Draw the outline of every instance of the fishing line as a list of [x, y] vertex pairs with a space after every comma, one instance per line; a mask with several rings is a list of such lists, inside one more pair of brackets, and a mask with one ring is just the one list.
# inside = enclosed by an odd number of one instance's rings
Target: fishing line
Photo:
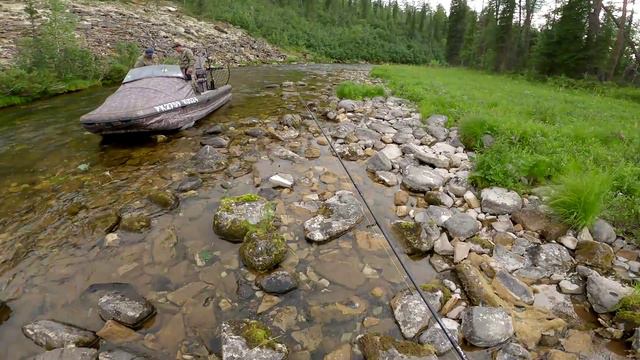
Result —
[[[346, 173], [362, 201], [363, 201], [375, 224], [380, 230], [387, 243], [409, 279], [420, 296], [426, 305], [429, 311], [442, 330], [458, 356], [462, 360], [467, 360], [465, 353], [457, 342], [450, 333], [442, 321], [438, 313], [427, 300], [425, 295], [420, 287], [412, 275], [404, 261], [400, 256], [398, 251], [391, 241], [388, 233], [378, 220], [365, 198], [359, 187], [334, 147], [332, 139], [326, 133], [314, 113], [310, 109], [302, 97], [302, 95], [298, 93], [299, 100], [306, 109], [319, 129], [323, 136], [327, 141], [330, 148], [333, 154], [338, 160], [341, 166]], [[398, 272], [400, 271], [394, 261], [391, 260]], [[385, 246], [384, 248], [390, 259], [392, 259]], [[405, 284], [411, 288], [405, 279]]]

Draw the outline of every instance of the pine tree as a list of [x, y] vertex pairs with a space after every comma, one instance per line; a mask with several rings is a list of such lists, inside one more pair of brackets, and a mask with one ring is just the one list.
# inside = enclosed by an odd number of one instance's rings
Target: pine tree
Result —
[[449, 63], [455, 65], [460, 64], [460, 52], [463, 44], [466, 25], [466, 15], [468, 7], [466, 0], [452, 0], [449, 19], [447, 39], [446, 58]]
[[497, 48], [497, 57], [495, 67], [496, 71], [503, 71], [508, 70], [511, 56], [513, 24], [513, 22], [515, 7], [515, 0], [505, 0], [498, 19], [496, 44]]

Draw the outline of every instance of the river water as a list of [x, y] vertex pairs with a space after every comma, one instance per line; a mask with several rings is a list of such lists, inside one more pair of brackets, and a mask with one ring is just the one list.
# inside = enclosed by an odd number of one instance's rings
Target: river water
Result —
[[[319, 148], [321, 157], [296, 163], [267, 157], [276, 142], [265, 138], [256, 140], [243, 134], [245, 129], [289, 113], [304, 114], [305, 109], [295, 92], [265, 86], [290, 81], [307, 83], [296, 89], [305, 100], [323, 104], [333, 86], [344, 79], [365, 76], [369, 69], [362, 66], [268, 66], [234, 69], [230, 80], [234, 88], [232, 102], [191, 129], [169, 135], [164, 143], [147, 137], [108, 142], [81, 129], [78, 117], [98, 106], [115, 89], [98, 88], [0, 111], [0, 299], [7, 300], [12, 310], [11, 318], [0, 326], [0, 359], [19, 359], [44, 351], [22, 335], [21, 326], [36, 319], [55, 319], [97, 331], [104, 325], [98, 316], [92, 289], [131, 286], [154, 303], [159, 313], [140, 330], [141, 338], [125, 345], [159, 358], [175, 359], [176, 352], [197, 354], [198, 349], [220, 350], [218, 329], [223, 320], [257, 317], [273, 327], [279, 339], [302, 358], [322, 359], [324, 355], [368, 330], [401, 338], [388, 306], [389, 298], [407, 286], [407, 279], [391, 255], [370, 216], [354, 231], [327, 244], [317, 245], [305, 241], [301, 223], [313, 214], [297, 205], [306, 194], [355, 189], [327, 146], [316, 145], [316, 138], [304, 132], [285, 146], [301, 154], [308, 147]], [[283, 221], [282, 229], [291, 250], [282, 266], [301, 275], [300, 289], [279, 297], [278, 304], [256, 315], [260, 306], [267, 307], [262, 293], [251, 287], [254, 276], [239, 262], [238, 245], [219, 239], [212, 230], [212, 217], [222, 196], [254, 193], [268, 186], [267, 178], [276, 173], [288, 173], [301, 180], [292, 190], [272, 191]], [[192, 171], [188, 162], [199, 149], [204, 128], [223, 123], [232, 142], [228, 150], [233, 171], [203, 176], [204, 186], [193, 193], [181, 194], [179, 208], [167, 212], [146, 201], [148, 192], [173, 188]], [[359, 162], [346, 164], [365, 193], [365, 197], [385, 226], [394, 218], [393, 189], [373, 184]], [[105, 230], [123, 209], [134, 209], [151, 217], [151, 230], [140, 233], [118, 230], [119, 245], [105, 246]], [[426, 259], [413, 259], [410, 266], [418, 281], [428, 281], [434, 274]], [[155, 233], [174, 228], [178, 242], [166, 250], [153, 241]], [[187, 298], [180, 304], [169, 302], [166, 295], [176, 291]], [[329, 171], [337, 175], [333, 181], [317, 181]]]

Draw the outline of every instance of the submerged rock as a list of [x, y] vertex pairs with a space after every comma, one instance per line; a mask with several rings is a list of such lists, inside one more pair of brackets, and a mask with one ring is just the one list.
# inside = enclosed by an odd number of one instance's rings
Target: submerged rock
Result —
[[437, 172], [427, 167], [410, 165], [404, 170], [403, 184], [409, 189], [413, 191], [425, 192], [439, 188], [444, 184], [444, 178]]
[[219, 235], [225, 239], [234, 242], [241, 242], [249, 231], [257, 227], [270, 227], [275, 220], [275, 204], [267, 201], [263, 198], [257, 195], [251, 194], [247, 194], [235, 197], [226, 197], [222, 198], [213, 220], [214, 231]]
[[421, 345], [415, 342], [398, 340], [391, 337], [375, 334], [366, 334], [358, 338], [359, 347], [365, 359], [382, 360], [437, 360], [433, 347], [426, 345]]
[[464, 213], [460, 213], [452, 216], [444, 222], [444, 226], [453, 238], [466, 239], [476, 234], [480, 229], [478, 222], [474, 218], [469, 215]]
[[304, 224], [305, 235], [308, 240], [315, 242], [321, 242], [330, 240], [340, 236], [355, 227], [364, 217], [364, 211], [361, 204], [352, 192], [346, 191], [338, 191], [334, 196], [325, 201], [319, 211], [318, 215], [306, 221]]
[[115, 349], [117, 350], [110, 350], [102, 352], [99, 355], [98, 360], [147, 360], [147, 358], [142, 356], [130, 353], [123, 350]]
[[514, 329], [511, 318], [505, 310], [498, 308], [474, 306], [465, 310], [462, 315], [462, 332], [466, 340], [473, 345], [480, 347], [492, 347], [503, 343], [510, 339], [514, 334]]
[[224, 170], [228, 165], [227, 156], [221, 153], [210, 145], [204, 145], [198, 152], [194, 157], [195, 166], [197, 171], [201, 173], [209, 173], [218, 172]]
[[143, 214], [127, 214], [122, 216], [122, 218], [120, 222], [119, 229], [126, 231], [133, 232], [142, 232], [147, 229], [151, 226], [151, 220], [147, 215]]
[[483, 189], [481, 193], [481, 204], [483, 212], [496, 215], [505, 214], [510, 214], [522, 208], [522, 198], [514, 191], [510, 191], [506, 189], [497, 187], [489, 188]]
[[168, 191], [157, 191], [151, 192], [148, 196], [149, 201], [162, 208], [169, 210], [177, 208], [179, 205], [179, 199], [173, 192], [166, 190]]
[[298, 286], [298, 282], [296, 278], [292, 274], [285, 270], [276, 270], [264, 276], [258, 278], [257, 281], [258, 286], [267, 293], [282, 294], [286, 293], [297, 288]]
[[277, 342], [272, 339], [271, 331], [264, 325], [257, 321], [244, 320], [240, 322], [226, 322], [222, 324], [221, 334], [222, 350], [222, 360], [245, 360], [249, 359], [256, 360], [282, 360], [287, 358], [288, 350], [286, 346]]
[[36, 356], [30, 359], [33, 360], [93, 360], [98, 359], [98, 354], [97, 350], [88, 348], [76, 348], [72, 347], [68, 348], [55, 349]]
[[[422, 299], [420, 295], [416, 290], [407, 289], [396, 294], [390, 303], [394, 316], [405, 338], [410, 339], [414, 338], [418, 333], [428, 326], [431, 318], [431, 314], [427, 306]], [[424, 292], [430, 304], [437, 312], [441, 307], [442, 292]]]
[[80, 328], [67, 324], [51, 320], [38, 320], [22, 327], [23, 334], [39, 346], [49, 350], [71, 346], [82, 347], [90, 347], [94, 345], [98, 339], [95, 334], [91, 331]]
[[208, 145], [213, 147], [216, 148], [226, 148], [229, 146], [229, 142], [230, 142], [228, 138], [219, 136], [215, 136], [211, 137], [207, 137], [200, 140], [200, 144], [204, 146]]
[[[432, 325], [424, 332], [419, 337], [419, 342], [422, 344], [428, 344], [434, 347], [437, 355], [441, 355], [451, 350], [453, 346], [438, 323], [434, 321]], [[442, 321], [448, 333], [454, 340], [458, 340], [459, 336], [459, 324], [455, 321], [447, 318], [443, 318]]]
[[181, 182], [180, 183], [177, 187], [177, 191], [182, 192], [186, 192], [190, 191], [195, 190], [201, 187], [203, 183], [202, 179], [198, 176], [189, 176]]
[[272, 269], [280, 263], [286, 258], [287, 252], [286, 242], [282, 236], [272, 229], [259, 229], [253, 230], [246, 234], [244, 241], [240, 248], [240, 255], [244, 264], [252, 270], [262, 272]]
[[278, 187], [282, 187], [289, 188], [293, 187], [294, 181], [294, 177], [290, 174], [286, 174], [281, 173], [273, 175], [269, 179], [269, 181], [273, 186]]
[[99, 314], [104, 321], [115, 320], [123, 324], [133, 328], [137, 328], [146, 320], [155, 314], [155, 309], [151, 303], [141, 296], [137, 294], [126, 294], [115, 291], [106, 294], [101, 297], [98, 302]]

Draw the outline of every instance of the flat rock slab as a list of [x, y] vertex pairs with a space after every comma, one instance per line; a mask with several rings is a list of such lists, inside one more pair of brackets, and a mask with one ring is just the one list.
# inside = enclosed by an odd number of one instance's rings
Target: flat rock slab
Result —
[[347, 232], [357, 225], [364, 217], [364, 210], [359, 200], [350, 191], [338, 191], [335, 195], [323, 203], [318, 215], [306, 221], [304, 224], [305, 235], [308, 240], [315, 242], [321, 242], [330, 240], [340, 236]]
[[533, 265], [543, 271], [548, 276], [555, 274], [565, 274], [575, 265], [575, 261], [567, 249], [563, 245], [552, 243], [548, 243], [532, 247], [527, 249], [527, 255]]
[[444, 184], [445, 179], [437, 172], [427, 167], [410, 165], [404, 170], [403, 182], [404, 186], [413, 191], [425, 192], [439, 188]]
[[496, 274], [492, 282], [494, 288], [499, 296], [508, 301], [515, 304], [526, 304], [530, 305], [534, 303], [534, 295], [532, 289], [524, 283], [504, 270], [500, 270]]
[[453, 238], [466, 239], [478, 233], [480, 229], [480, 226], [476, 220], [468, 214], [460, 213], [461, 214], [456, 214], [447, 219], [444, 223], [444, 226]]
[[514, 334], [514, 327], [510, 315], [504, 310], [500, 308], [474, 306], [465, 310], [462, 315], [462, 332], [466, 340], [473, 345], [480, 347], [492, 347], [503, 343], [510, 339]]
[[98, 339], [96, 335], [91, 331], [76, 327], [72, 325], [50, 320], [38, 320], [21, 327], [24, 335], [40, 346], [46, 349], [53, 349], [71, 346], [82, 347], [90, 347], [96, 343]]
[[[432, 316], [428, 308], [417, 291], [408, 289], [400, 292], [394, 296], [390, 303], [395, 318], [405, 338], [410, 339], [414, 338], [417, 334], [428, 326]], [[442, 293], [439, 292], [435, 293], [425, 292], [427, 299], [432, 307], [438, 312], [441, 307], [441, 303]]]
[[506, 189], [497, 187], [483, 189], [481, 193], [481, 204], [483, 212], [496, 215], [505, 214], [510, 214], [522, 208], [522, 198], [514, 191], [510, 191]]
[[130, 327], [135, 328], [142, 324], [146, 320], [155, 314], [155, 309], [151, 303], [141, 296], [134, 294], [126, 294], [114, 291], [106, 294], [101, 297], [98, 302], [99, 314], [104, 321], [115, 320]]

